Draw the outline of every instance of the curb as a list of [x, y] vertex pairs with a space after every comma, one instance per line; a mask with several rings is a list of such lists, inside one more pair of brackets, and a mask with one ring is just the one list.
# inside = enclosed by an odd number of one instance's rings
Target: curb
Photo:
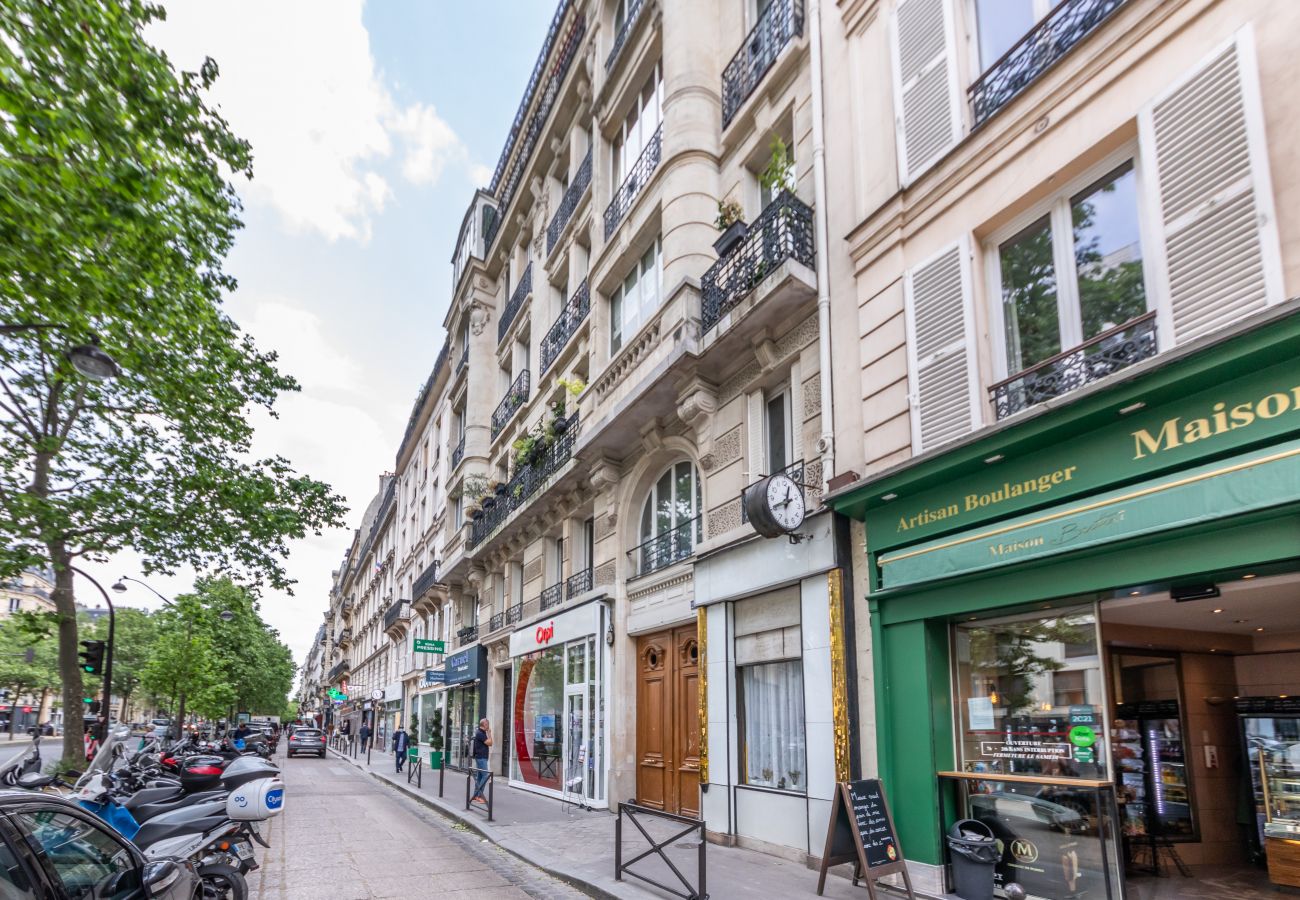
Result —
[[512, 846], [495, 833], [496, 829], [485, 825], [475, 818], [467, 816], [454, 809], [449, 809], [410, 787], [393, 781], [378, 773], [369, 770], [350, 757], [332, 748], [328, 748], [329, 753], [353, 766], [380, 784], [398, 792], [447, 819], [460, 824], [529, 865], [597, 900], [626, 900], [632, 894], [616, 894], [596, 883], [533, 857], [527, 852]]

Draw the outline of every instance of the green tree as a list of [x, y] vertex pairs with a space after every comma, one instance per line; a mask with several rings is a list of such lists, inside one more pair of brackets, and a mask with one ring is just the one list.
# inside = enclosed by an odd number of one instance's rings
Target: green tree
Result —
[[[20, 697], [27, 695], [40, 698], [39, 703], [43, 704], [45, 696], [60, 685], [54, 641], [45, 640], [58, 624], [50, 614], [17, 612], [0, 622], [0, 686], [9, 691], [16, 711]], [[82, 704], [79, 702], [65, 718], [70, 723], [75, 722], [82, 713]], [[15, 732], [17, 716], [10, 714], [9, 733], [11, 737]]]
[[[72, 567], [80, 557], [101, 560], [128, 546], [142, 555], [146, 572], [171, 572], [184, 565], [286, 589], [290, 583], [281, 564], [287, 541], [341, 522], [341, 500], [325, 485], [295, 472], [284, 458], [258, 459], [252, 452], [249, 413], [271, 409], [277, 395], [298, 386], [221, 311], [221, 300], [236, 284], [222, 266], [239, 226], [240, 203], [227, 174], [251, 175], [251, 151], [204, 100], [218, 67], [209, 59], [198, 73], [180, 73], [142, 36], [146, 25], [164, 13], [146, 0], [10, 0], [0, 5], [0, 324], [53, 323], [59, 326], [0, 333], [0, 575], [34, 563], [53, 567], [64, 707], [75, 710], [82, 696]], [[103, 383], [79, 378], [65, 353], [69, 346], [99, 339], [121, 365], [121, 376]], [[74, 728], [65, 733], [63, 759], [78, 767], [84, 750]]]
[[[157, 638], [157, 623], [148, 611], [129, 608], [119, 608], [116, 612], [115, 619], [113, 655], [113, 695], [120, 699], [123, 718], [128, 703], [139, 687], [144, 669], [153, 655], [153, 646]], [[108, 628], [107, 618], [101, 618], [88, 629], [88, 638], [107, 640]]]

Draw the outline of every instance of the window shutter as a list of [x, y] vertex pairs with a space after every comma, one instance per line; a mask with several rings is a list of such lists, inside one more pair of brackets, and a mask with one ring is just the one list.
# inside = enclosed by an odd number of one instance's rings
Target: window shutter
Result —
[[1167, 346], [1181, 344], [1222, 328], [1243, 316], [1284, 299], [1280, 259], [1253, 47], [1248, 30], [1142, 111], [1139, 120], [1143, 159], [1153, 173], [1148, 193], [1156, 222], [1157, 242], [1156, 278], [1168, 313], [1165, 320]]
[[901, 182], [906, 186], [942, 156], [958, 139], [961, 119], [959, 90], [957, 85], [953, 29], [949, 0], [899, 0], [892, 20], [891, 34], [896, 130]]
[[919, 453], [966, 435], [979, 423], [978, 379], [975, 367], [974, 333], [969, 256], [964, 239], [906, 273], [904, 284], [913, 451]]
[[749, 481], [754, 481], [762, 474], [767, 474], [765, 458], [763, 392], [759, 390], [747, 394], [747, 407], [749, 450]]

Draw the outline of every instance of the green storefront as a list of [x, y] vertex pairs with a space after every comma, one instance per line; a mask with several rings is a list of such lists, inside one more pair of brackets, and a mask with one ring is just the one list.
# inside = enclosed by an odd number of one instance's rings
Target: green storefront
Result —
[[[941, 450], [836, 492], [827, 501], [839, 512], [865, 523], [869, 620], [880, 774], [889, 791], [904, 851], [931, 892], [943, 884], [944, 834], [957, 818], [976, 818], [1000, 841], [999, 888], [1017, 882], [1029, 898], [1208, 897], [1229, 889], [1249, 898], [1284, 883], [1293, 852], [1300, 865], [1300, 706], [1288, 697], [1292, 684], [1300, 692], [1300, 316], [1292, 304], [1214, 344], [1175, 350]], [[1261, 801], [1274, 769], [1296, 778], [1278, 783], [1270, 806]], [[1292, 786], [1295, 805], [1276, 799]]]

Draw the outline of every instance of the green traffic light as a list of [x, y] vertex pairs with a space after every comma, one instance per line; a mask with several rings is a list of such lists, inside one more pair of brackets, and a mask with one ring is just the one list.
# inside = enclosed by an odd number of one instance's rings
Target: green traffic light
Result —
[[83, 699], [83, 703], [89, 704], [94, 702], [93, 699], [94, 698], [86, 697], [84, 698]]

